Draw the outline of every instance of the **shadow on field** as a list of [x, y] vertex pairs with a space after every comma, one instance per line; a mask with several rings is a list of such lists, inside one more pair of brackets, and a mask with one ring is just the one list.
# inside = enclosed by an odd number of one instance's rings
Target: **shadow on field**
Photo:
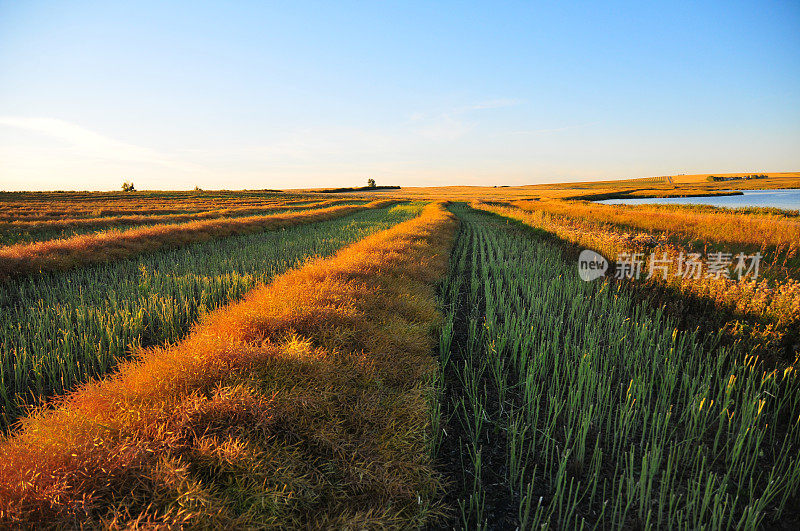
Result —
[[[631, 280], [620, 280], [615, 278], [614, 261], [606, 257], [609, 263], [609, 270], [602, 282], [608, 282], [611, 287], [620, 287], [632, 295], [637, 302], [642, 302], [654, 310], [659, 309], [674, 320], [676, 327], [682, 331], [698, 331], [700, 336], [719, 341], [710, 345], [714, 347], [724, 346], [745, 354], [758, 355], [766, 367], [783, 366], [794, 361], [800, 350], [800, 319], [779, 330], [774, 328], [768, 321], [739, 313], [719, 305], [714, 299], [680, 291], [674, 287], [654, 282]], [[562, 260], [568, 265], [577, 266], [579, 254], [584, 248], [544, 230], [528, 226], [521, 222], [489, 212], [480, 212], [493, 219], [505, 222], [509, 231], [515, 231], [522, 237], [532, 237], [552, 244], [560, 250]]]
[[[585, 362], [593, 370], [606, 365], [589, 365], [595, 359], [614, 359], [605, 352], [588, 352], [561, 350], [559, 333], [548, 335], [553, 328], [540, 328], [544, 333], [532, 332], [534, 324], [553, 314], [567, 316], [558, 312], [561, 306], [569, 307], [571, 300], [598, 300], [600, 292], [619, 290], [630, 296], [634, 304], [619, 311], [615, 326], [623, 327], [624, 322], [640, 320], [646, 323], [665, 323], [659, 318], [652, 320], [642, 319], [643, 314], [661, 314], [670, 318], [668, 328], [651, 327], [665, 331], [667, 344], [673, 326], [697, 339], [699, 363], [681, 366], [675, 378], [685, 378], [686, 373], [698, 377], [706, 372], [704, 354], [714, 354], [721, 347], [726, 347], [726, 353], [720, 353], [716, 372], [724, 374], [728, 366], [759, 349], [764, 368], [782, 363], [790, 353], [797, 336], [796, 328], [782, 338], [784, 343], [763, 344], [763, 338], [750, 334], [744, 327], [761, 323], [749, 323], [742, 316], [718, 307], [712, 300], [681, 293], [667, 287], [643, 282], [617, 280], [612, 277], [598, 282], [596, 291], [586, 290], [587, 295], [580, 289], [568, 293], [571, 298], [562, 299], [538, 315], [519, 312], [523, 302], [535, 308], [544, 284], [536, 284], [536, 295], [525, 298], [526, 283], [515, 281], [525, 276], [526, 260], [542, 259], [526, 254], [526, 245], [538, 242], [549, 243], [548, 255], [543, 259], [547, 269], [560, 279], [562, 270], [570, 275], [574, 274], [581, 248], [550, 233], [492, 213], [473, 210], [465, 216], [468, 207], [457, 204], [453, 211], [461, 211], [463, 224], [451, 257], [451, 271], [439, 294], [447, 319], [452, 319], [451, 341], [440, 351], [442, 390], [437, 399], [443, 417], [444, 435], [435, 454], [446, 480], [444, 500], [451, 510], [449, 522], [438, 522], [436, 527], [506, 529], [534, 527], [542, 523], [540, 507], [558, 507], [557, 516], [547, 512], [546, 520], [559, 526], [570, 522], [577, 525], [578, 519], [599, 525], [615, 522], [625, 528], [648, 528], [649, 519], [627, 510], [618, 519], [616, 510], [605, 513], [606, 502], [611, 507], [621, 499], [621, 490], [605, 494], [605, 478], [618, 478], [620, 467], [631, 472], [631, 481], [644, 472], [624, 460], [649, 451], [639, 439], [643, 440], [646, 428], [653, 434], [653, 428], [631, 420], [626, 426], [636, 426], [631, 433], [605, 429], [594, 421], [604, 416], [592, 413], [595, 403], [619, 412], [618, 417], [634, 409], [635, 399], [628, 405], [627, 398], [634, 381], [627, 369], [631, 365], [620, 362], [617, 370], [601, 372], [609, 393], [604, 400], [595, 392], [587, 393], [585, 401], [567, 401], [561, 391], [577, 389], [573, 396], [581, 398], [582, 385], [574, 386], [561, 383], [586, 380], [570, 380], [570, 369], [563, 371], [558, 367], [580, 367]], [[658, 400], [655, 394], [639, 402], [637, 408], [663, 414], [657, 415], [664, 426], [670, 425], [671, 432], [656, 435], [658, 450], [688, 452], [686, 442], [694, 441], [693, 447], [714, 448], [714, 455], [699, 468], [716, 477], [726, 477], [728, 463], [715, 459], [724, 453], [717, 451], [716, 426], [697, 435], [681, 422], [670, 421], [673, 405], [669, 406], [670, 415], [663, 415], [666, 406], [655, 404]], [[765, 455], [781, 455], [783, 449], [778, 442], [787, 436], [790, 424], [798, 415], [787, 407], [777, 411], [770, 421], [771, 431], [765, 442], [765, 452], [754, 460], [766, 470], [771, 465]], [[603, 458], [589, 459], [583, 451], [573, 454], [561, 450], [574, 447], [571, 428], [578, 417], [590, 419], [586, 424], [585, 441], [597, 441], [593, 450]], [[490, 238], [470, 237], [468, 223], [479, 226], [485, 222], [494, 231], [512, 236], [503, 241], [513, 243], [512, 251], [493, 253]], [[539, 345], [556, 345], [537, 364], [541, 373], [527, 380], [523, 377], [516, 360], [524, 358], [522, 352], [535, 352]], [[600, 484], [601, 477], [605, 503], [593, 502], [595, 491], [586, 501], [581, 497], [570, 501], [574, 479], [576, 492], [583, 486]], [[678, 473], [658, 470], [665, 477], [681, 477], [681, 496], [690, 491], [684, 479], [694, 479], [691, 471], [682, 470]], [[788, 509], [780, 518], [781, 527], [792, 528], [800, 517], [794, 509]], [[675, 398], [675, 418], [697, 406], [694, 402]], [[512, 336], [531, 337], [530, 341], [514, 351], [503, 340]], [[528, 468], [519, 465], [525, 438], [530, 439]], [[582, 320], [571, 322], [587, 336], [592, 323]], [[659, 367], [649, 355], [639, 357], [641, 367]], [[568, 495], [555, 486], [560, 478], [570, 478]], [[643, 336], [646, 345], [663, 345], [660, 336]], [[561, 518], [562, 502], [578, 511]], [[512, 325], [506, 329], [495, 325], [507, 315]], [[664, 346], [662, 360], [673, 360], [673, 349], [668, 352]], [[540, 414], [556, 420], [536, 424]], [[627, 349], [616, 349], [617, 358], [628, 362], [632, 359], [619, 355]], [[527, 316], [521, 321], [512, 321], [515, 313]], [[651, 379], [661, 382], [663, 370]], [[539, 377], [543, 386], [530, 387]], [[727, 434], [722, 439], [724, 444], [734, 437]], [[556, 414], [546, 409], [556, 403]], [[716, 378], [725, 387], [728, 378]], [[730, 323], [739, 323], [740, 329], [733, 329]], [[574, 278], [569, 281], [580, 286], [580, 280]], [[550, 374], [561, 375], [559, 379], [550, 379]], [[561, 406], [570, 411], [561, 416]], [[665, 487], [662, 492], [673, 492], [672, 487]], [[660, 501], [655, 497], [647, 503]], [[530, 397], [545, 397], [540, 401]], [[763, 479], [759, 474], [756, 484]]]

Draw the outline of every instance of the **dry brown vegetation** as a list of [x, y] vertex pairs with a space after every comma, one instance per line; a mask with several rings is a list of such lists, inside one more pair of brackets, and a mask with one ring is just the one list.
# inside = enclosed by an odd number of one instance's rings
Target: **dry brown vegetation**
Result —
[[17, 230], [33, 231], [38, 230], [49, 230], [73, 228], [92, 228], [99, 229], [123, 225], [152, 225], [168, 223], [177, 223], [198, 220], [264, 214], [271, 212], [290, 210], [302, 210], [332, 206], [347, 201], [345, 198], [334, 200], [296, 203], [292, 202], [279, 203], [270, 206], [256, 207], [233, 207], [222, 209], [193, 212], [182, 214], [125, 215], [94, 217], [63, 218], [44, 220], [28, 220], [0, 222], [0, 231]]
[[560, 216], [622, 226], [653, 233], [672, 233], [709, 243], [721, 242], [760, 247], [764, 249], [782, 247], [794, 255], [800, 245], [800, 218], [777, 212], [754, 212], [742, 213], [720, 209], [707, 209], [677, 205], [610, 205], [581, 201], [545, 200], [541, 201], [514, 201], [510, 205], [529, 211], [541, 211]]
[[182, 344], [145, 351], [137, 361], [125, 363], [113, 377], [90, 384], [60, 400], [57, 406], [24, 419], [13, 437], [0, 441], [0, 517], [6, 526], [132, 526], [253, 527], [278, 526], [355, 528], [418, 525], [437, 513], [435, 497], [439, 484], [427, 450], [429, 423], [427, 396], [435, 369], [431, 332], [438, 319], [434, 284], [446, 272], [456, 221], [440, 204], [429, 205], [421, 216], [348, 247], [329, 260], [319, 260], [284, 275], [237, 303], [213, 314]]
[[91, 218], [127, 215], [161, 215], [194, 213], [231, 208], [261, 208], [284, 205], [299, 205], [332, 198], [316, 198], [305, 195], [276, 193], [272, 192], [223, 191], [219, 192], [138, 192], [132, 193], [110, 192], [34, 192], [0, 193], [0, 221], [42, 221], [80, 217]]
[[[753, 351], [774, 359], [783, 359], [792, 363], [800, 353], [800, 280], [786, 277], [797, 275], [796, 271], [787, 270], [785, 263], [772, 263], [762, 264], [761, 276], [758, 280], [708, 277], [690, 278], [675, 275], [675, 269], [670, 269], [666, 279], [657, 273], [646, 283], [648, 287], [666, 287], [668, 290], [664, 304], [673, 304], [677, 314], [686, 314], [690, 311], [681, 295], [707, 303], [704, 311], [713, 310], [721, 313], [716, 320], [708, 312], [696, 317], [710, 323], [720, 323], [735, 340], [745, 340]], [[686, 257], [690, 250], [664, 234], [655, 234], [645, 231], [633, 231], [628, 227], [600, 221], [591, 215], [595, 206], [584, 207], [582, 203], [572, 204], [538, 201], [525, 204], [525, 209], [512, 206], [474, 202], [473, 207], [519, 221], [532, 227], [546, 231], [566, 242], [598, 251], [613, 263], [621, 253], [642, 253], [642, 280], [647, 276], [651, 258], [668, 259], [670, 264], [676, 264], [681, 253]], [[783, 223], [795, 223], [790, 220], [769, 217], [756, 223], [778, 225], [772, 233], [782, 235], [796, 228], [783, 227]], [[744, 241], [757, 242], [757, 233], [751, 231], [740, 236]], [[709, 239], [715, 233], [713, 226], [699, 230]], [[637, 217], [632, 213], [626, 220], [635, 225]], [[685, 210], [687, 220], [694, 216], [690, 210]], [[773, 280], [764, 278], [765, 272], [772, 273]], [[732, 223], [746, 223], [734, 217]], [[644, 226], [648, 221], [638, 220]], [[678, 221], [682, 214], [678, 211]]]
[[67, 239], [8, 246], [0, 249], [0, 278], [40, 271], [64, 270], [81, 265], [123, 258], [166, 247], [172, 247], [237, 234], [276, 229], [302, 223], [308, 223], [342, 216], [367, 208], [379, 208], [392, 203], [392, 201], [374, 201], [364, 205], [344, 205], [283, 214], [204, 220], [178, 224], [164, 224], [153, 227], [139, 228], [72, 237]]
[[263, 215], [349, 204], [364, 204], [369, 199], [346, 198], [342, 199], [311, 201], [296, 201], [276, 202], [266, 206], [257, 206], [231, 207], [219, 209], [198, 211], [188, 210], [184, 213], [170, 214], [119, 215], [96, 217], [57, 217], [53, 219], [33, 220], [29, 218], [13, 221], [0, 221], [0, 247], [4, 246], [61, 239], [112, 229], [126, 230], [151, 225], [178, 223], [201, 220]]

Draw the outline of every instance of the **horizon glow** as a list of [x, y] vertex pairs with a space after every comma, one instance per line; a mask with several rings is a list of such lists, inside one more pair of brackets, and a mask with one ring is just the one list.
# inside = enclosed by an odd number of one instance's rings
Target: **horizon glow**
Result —
[[797, 2], [675, 2], [650, 6], [637, 2], [548, 4], [536, 2], [386, 2], [200, 3], [179, 2], [0, 2], [0, 190], [115, 190], [127, 179], [139, 189], [282, 189], [363, 185], [371, 177], [384, 186], [516, 185], [702, 173], [797, 171], [800, 167], [800, 7]]

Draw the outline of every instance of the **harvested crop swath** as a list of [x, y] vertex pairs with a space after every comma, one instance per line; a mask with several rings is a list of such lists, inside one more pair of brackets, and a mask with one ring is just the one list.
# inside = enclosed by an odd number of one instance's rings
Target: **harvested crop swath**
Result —
[[284, 210], [301, 210], [331, 206], [343, 202], [343, 200], [334, 200], [330, 201], [321, 201], [296, 205], [289, 203], [258, 207], [243, 207], [208, 210], [183, 214], [155, 215], [126, 215], [99, 217], [64, 218], [55, 220], [39, 221], [20, 221], [0, 223], [0, 230], [26, 230], [75, 228], [84, 227], [99, 228], [123, 224], [159, 224], [167, 222], [179, 222], [226, 217], [244, 216]]
[[182, 339], [201, 315], [239, 298], [246, 292], [314, 256], [328, 256], [343, 246], [419, 214], [423, 205], [416, 203], [384, 209], [371, 209], [333, 220], [295, 226], [287, 229], [223, 238], [143, 255], [136, 259], [115, 261], [69, 271], [32, 276], [0, 284], [0, 403], [0, 427], [6, 427], [40, 399], [64, 393], [90, 378], [104, 375], [136, 348], [176, 342]]
[[457, 211], [462, 225], [451, 260], [451, 272], [442, 289], [442, 307], [447, 309], [439, 345], [444, 375], [438, 387], [435, 425], [449, 421], [436, 439], [440, 457], [455, 486], [452, 497], [461, 525], [469, 530], [490, 523], [496, 528], [615, 529], [746, 529], [795, 527], [800, 517], [800, 382], [797, 363], [769, 369], [754, 356], [717, 346], [699, 334], [677, 330], [673, 320], [648, 304], [636, 302], [626, 283], [582, 282], [562, 247], [540, 233], [461, 207]]
[[[38, 193], [0, 194], [0, 220], [5, 221], [23, 220], [32, 221], [52, 220], [73, 217], [101, 217], [115, 215], [159, 215], [189, 213], [228, 208], [248, 207], [255, 208], [277, 206], [282, 204], [296, 206], [317, 201], [319, 198], [294, 194], [262, 193], [251, 194], [241, 191], [233, 193], [198, 193], [189, 192], [157, 193], [141, 192], [133, 194], [120, 193], [102, 194], [56, 194]], [[18, 196], [25, 199], [14, 200]]]
[[[644, 274], [640, 283], [644, 289], [667, 289], [664, 299], [680, 299], [702, 308], [701, 325], [706, 324], [708, 331], [714, 332], [722, 326], [733, 341], [745, 341], [744, 347], [775, 358], [794, 361], [800, 352], [800, 280], [785, 277], [785, 266], [779, 263], [762, 264], [761, 277], [757, 282], [746, 278], [739, 280], [720, 277], [685, 278], [669, 272], [666, 279], [656, 274], [648, 281], [643, 280], [651, 264], [651, 258], [665, 259], [672, 264], [677, 263], [680, 255], [688, 256], [689, 250], [669, 240], [653, 237], [647, 233], [634, 234], [608, 225], [556, 215], [543, 211], [527, 211], [516, 208], [474, 202], [473, 207], [521, 222], [527, 225], [550, 232], [564, 241], [600, 252], [612, 262], [622, 253], [642, 253]], [[687, 314], [687, 308], [682, 306], [675, 309], [675, 315]], [[769, 274], [771, 269], [784, 271], [783, 279], [777, 278], [777, 273]]]
[[253, 232], [278, 229], [300, 224], [335, 218], [365, 209], [385, 207], [394, 201], [374, 201], [365, 205], [335, 206], [304, 212], [214, 220], [197, 221], [181, 224], [169, 224], [152, 227], [74, 237], [69, 239], [11, 246], [0, 249], [0, 278], [40, 271], [50, 271], [63, 270], [82, 265], [124, 258], [166, 247], [175, 247], [194, 242]]
[[0, 244], [28, 243], [69, 237], [81, 234], [96, 232], [110, 228], [121, 228], [125, 229], [150, 225], [157, 225], [211, 219], [240, 217], [306, 210], [341, 205], [366, 203], [367, 201], [351, 201], [340, 199], [299, 204], [286, 203], [272, 206], [256, 207], [237, 207], [183, 214], [119, 216], [84, 218], [65, 218], [43, 221], [26, 221], [0, 222]]
[[114, 377], [88, 385], [61, 401], [58, 407], [25, 419], [16, 436], [0, 441], [0, 516], [6, 525], [162, 526], [223, 527], [375, 527], [423, 524], [434, 511], [438, 482], [429, 458], [429, 382], [435, 371], [431, 332], [438, 319], [434, 284], [445, 272], [456, 221], [439, 205], [430, 205], [420, 217], [360, 241], [327, 260], [318, 260], [280, 277], [238, 303], [209, 316], [187, 340], [175, 346], [145, 351], [138, 361], [124, 364]]
[[515, 201], [510, 204], [524, 210], [545, 212], [556, 215], [624, 226], [650, 232], [672, 232], [709, 242], [723, 242], [759, 246], [784, 247], [796, 253], [800, 242], [800, 219], [795, 215], [787, 215], [781, 212], [761, 213], [756, 209], [742, 213], [734, 210], [688, 207], [677, 205], [658, 206], [652, 205], [610, 205], [579, 201], [555, 201]]

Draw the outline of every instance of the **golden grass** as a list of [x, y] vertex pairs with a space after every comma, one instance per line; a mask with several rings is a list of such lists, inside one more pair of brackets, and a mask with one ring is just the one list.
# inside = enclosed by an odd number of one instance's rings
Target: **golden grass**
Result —
[[438, 321], [434, 283], [446, 273], [456, 221], [440, 204], [431, 204], [421, 216], [360, 241], [327, 260], [318, 259], [251, 293], [245, 300], [209, 315], [182, 344], [145, 351], [137, 361], [124, 363], [114, 376], [88, 385], [23, 421], [13, 436], [0, 441], [0, 519], [5, 526], [206, 527], [267, 527], [370, 528], [420, 525], [437, 510], [433, 501], [439, 485], [428, 451], [430, 380], [436, 369], [431, 331]]
[[[666, 280], [657, 274], [646, 284], [669, 287], [677, 293], [706, 300], [735, 318], [726, 323], [726, 332], [736, 339], [745, 339], [762, 354], [792, 362], [800, 355], [800, 345], [797, 341], [800, 324], [800, 281], [790, 278], [782, 280], [717, 278], [686, 278], [676, 275], [672, 267]], [[661, 260], [665, 253], [670, 263], [675, 264], [680, 253], [688, 255], [688, 250], [663, 235], [654, 235], [647, 232], [635, 232], [577, 216], [573, 217], [543, 209], [525, 210], [512, 206], [472, 202], [474, 208], [494, 213], [551, 233], [561, 239], [584, 248], [592, 249], [602, 254], [613, 263], [621, 253], [643, 253], [642, 282], [647, 275], [651, 255]], [[565, 210], [573, 213], [579, 210], [580, 206], [573, 210]], [[764, 264], [762, 268], [769, 268], [771, 264]]]
[[54, 240], [29, 244], [20, 244], [0, 248], [0, 278], [42, 271], [63, 270], [83, 265], [128, 257], [166, 247], [174, 247], [235, 234], [277, 229], [303, 223], [315, 222], [339, 217], [368, 208], [379, 208], [394, 203], [386, 200], [370, 202], [364, 205], [346, 205], [315, 209], [308, 211], [269, 215], [196, 221], [180, 224], [165, 224], [149, 227], [77, 236], [61, 240]]
[[641, 205], [612, 205], [578, 201], [555, 201], [514, 201], [512, 205], [527, 211], [542, 211], [557, 215], [625, 226], [650, 232], [668, 232], [677, 233], [706, 242], [721, 242], [759, 246], [783, 247], [795, 253], [800, 245], [800, 219], [773, 213], [763, 214], [700, 210], [688, 207]]
[[[767, 173], [763, 172], [749, 172], [745, 174], [713, 174], [719, 176], [729, 176], [746, 175], [752, 173], [765, 173], [769, 178], [764, 179], [710, 182], [706, 180], [708, 174], [690, 176], [686, 175], [653, 177], [635, 179], [529, 185], [521, 186], [455, 186], [433, 187], [404, 187], [399, 190], [361, 191], [338, 195], [354, 197], [390, 197], [400, 199], [442, 200], [463, 201], [479, 200], [488, 201], [504, 201], [549, 198], [584, 198], [602, 196], [641, 197], [659, 197], [719, 194], [731, 189], [773, 189], [800, 188], [800, 172]], [[287, 192], [308, 193], [310, 190], [287, 190]]]
[[151, 225], [184, 222], [207, 219], [212, 219], [236, 216], [259, 215], [282, 210], [304, 210], [327, 207], [342, 203], [344, 199], [304, 202], [297, 204], [290, 202], [266, 206], [235, 207], [178, 214], [132, 215], [123, 215], [96, 217], [63, 218], [39, 220], [23, 220], [0, 222], [0, 231], [28, 231], [95, 228], [99, 229], [123, 225]]
[[0, 194], [0, 221], [42, 221], [81, 217], [105, 217], [125, 215], [161, 215], [199, 213], [204, 211], [246, 207], [251, 208], [263, 208], [284, 205], [294, 206], [321, 200], [330, 200], [331, 196], [316, 198], [292, 194], [238, 191], [234, 192], [201, 193], [187, 192], [87, 193], [51, 193], [29, 192]]
[[[728, 193], [733, 189], [775, 189], [800, 188], [800, 172], [787, 172], [777, 173], [755, 172], [766, 175], [766, 179], [719, 181], [708, 181], [709, 174], [664, 176], [612, 181], [599, 181], [532, 186], [531, 188], [537, 198], [570, 198], [574, 199], [608, 197], [678, 197], [716, 195]], [[712, 174], [721, 177], [741, 177], [755, 173]]]

